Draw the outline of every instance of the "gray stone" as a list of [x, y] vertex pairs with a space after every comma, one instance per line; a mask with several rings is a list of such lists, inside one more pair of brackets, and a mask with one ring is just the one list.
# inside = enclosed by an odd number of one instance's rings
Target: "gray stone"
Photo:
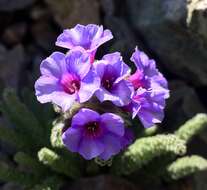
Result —
[[39, 46], [45, 50], [49, 52], [53, 51], [55, 47], [55, 43], [57, 36], [57, 35], [53, 30], [51, 26], [47, 21], [48, 20], [41, 20], [43, 21], [39, 21], [33, 24], [31, 28], [32, 34], [38, 46]]
[[[123, 57], [129, 59], [137, 44], [137, 40], [133, 32], [130, 28], [128, 23], [123, 19], [117, 17], [111, 16], [106, 16], [105, 19], [105, 23], [106, 27], [113, 31], [114, 40], [112, 41], [114, 42], [110, 49], [110, 52], [114, 52], [117, 51], [121, 52]], [[138, 44], [140, 44], [139, 42]]]
[[17, 44], [21, 42], [26, 32], [27, 28], [27, 27], [26, 23], [22, 22], [18, 23], [12, 25], [8, 27], [7, 27], [2, 36], [2, 40], [8, 45], [13, 45]]
[[81, 179], [76, 182], [71, 186], [71, 184], [69, 188], [65, 188], [64, 190], [140, 190], [140, 188], [135, 186], [129, 182], [124, 179], [122, 179], [117, 177], [109, 176], [97, 176], [95, 177], [89, 178], [85, 178]]
[[7, 184], [3, 185], [2, 190], [23, 190], [22, 186], [21, 188], [20, 185], [13, 183], [5, 183]]
[[114, 1], [112, 0], [101, 0], [100, 3], [101, 1], [101, 6], [105, 14], [105, 15], [110, 16], [114, 14], [115, 8]]
[[207, 111], [200, 100], [196, 92], [192, 87], [181, 81], [177, 80], [174, 81], [174, 80], [169, 83], [170, 93], [170, 97], [167, 101], [167, 106], [165, 112], [166, 114], [165, 119], [164, 126], [168, 126], [168, 130], [171, 129], [175, 129], [186, 121], [194, 116], [198, 113], [204, 113]]
[[191, 15], [189, 17], [188, 24], [193, 33], [198, 35], [203, 40], [207, 43], [207, 1], [205, 0], [201, 0], [203, 1], [198, 1], [198, 2], [194, 4], [194, 9], [192, 9]]
[[57, 0], [45, 0], [53, 14], [54, 17], [57, 23], [64, 28], [68, 28], [72, 27], [77, 24], [88, 24], [92, 23], [97, 24], [100, 22], [100, 18], [99, 11], [100, 5], [98, 0]]
[[18, 45], [13, 48], [14, 49], [8, 50], [2, 46], [0, 46], [0, 81], [2, 81], [3, 85], [7, 87], [12, 87], [16, 89], [17, 89], [19, 82], [20, 77], [20, 73], [25, 62], [25, 54], [24, 49], [22, 45]]
[[143, 1], [137, 0], [128, 0], [127, 2], [130, 18], [133, 25], [136, 29], [143, 37], [146, 44], [152, 52], [156, 54], [161, 63], [167, 70], [175, 75], [180, 77], [187, 81], [191, 82], [196, 86], [207, 85], [207, 66], [206, 62], [207, 58], [207, 54], [206, 50], [196, 38], [191, 33], [187, 26], [188, 12], [189, 3], [185, 0], [167, 0], [163, 1], [159, 0], [147, 0]]
[[194, 190], [203, 190], [207, 189], [207, 171], [203, 171], [205, 172], [201, 172], [197, 174], [194, 176], [194, 181], [193, 179], [194, 183]]
[[0, 11], [13, 11], [26, 8], [26, 7], [31, 5], [36, 1], [34, 0], [0, 0]]
[[48, 8], [47, 7], [43, 7], [38, 5], [34, 6], [33, 5], [31, 12], [30, 10], [30, 15], [32, 19], [36, 21], [44, 19], [45, 21], [45, 19], [49, 19], [51, 16], [51, 14]]

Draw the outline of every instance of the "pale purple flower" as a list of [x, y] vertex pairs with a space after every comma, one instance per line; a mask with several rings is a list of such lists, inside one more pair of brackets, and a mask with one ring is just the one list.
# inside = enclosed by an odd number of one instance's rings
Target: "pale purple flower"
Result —
[[103, 30], [103, 26], [99, 26], [94, 24], [89, 24], [85, 26], [83, 25], [78, 24], [73, 28], [64, 30], [62, 34], [61, 33], [57, 39], [56, 44], [56, 45], [62, 47], [69, 49], [79, 46], [85, 49], [91, 56], [91, 62], [93, 62], [96, 51], [99, 46], [113, 38], [113, 36], [110, 30]]
[[[93, 110], [82, 108], [77, 114], [73, 116], [71, 126], [62, 134], [62, 138], [63, 142], [68, 149], [72, 152], [77, 152], [82, 155], [85, 159], [89, 160], [93, 158], [98, 157], [102, 159], [107, 160], [112, 156], [118, 154], [125, 144], [124, 145], [123, 139], [125, 132], [124, 123], [123, 119], [119, 116], [112, 113], [105, 113], [101, 115]], [[129, 142], [129, 140], [126, 141]]]
[[100, 84], [100, 80], [95, 73], [91, 67], [89, 55], [79, 50], [70, 51], [67, 55], [59, 52], [55, 52], [47, 58], [41, 62], [40, 70], [42, 75], [36, 82], [35, 85], [36, 95], [38, 100], [43, 103], [51, 102], [61, 107], [63, 111], [68, 110], [75, 101], [81, 103], [85, 102], [91, 98], [95, 91], [99, 88]]
[[138, 116], [145, 128], [146, 127], [150, 127], [156, 123], [160, 123], [163, 119], [164, 115], [165, 99], [169, 98], [169, 93], [167, 81], [163, 76], [157, 69], [154, 60], [150, 60], [145, 53], [140, 51], [136, 49], [131, 58], [131, 59], [135, 64], [137, 68], [136, 72], [127, 79], [133, 84], [136, 91], [133, 96], [132, 101], [126, 108], [133, 113], [133, 117]]
[[122, 58], [119, 53], [112, 53], [104, 56], [102, 60], [95, 62], [93, 65], [96, 71], [96, 72], [101, 79], [101, 82], [100, 89], [96, 91], [96, 95], [98, 99], [102, 102], [107, 100], [112, 102], [117, 106], [123, 106], [128, 104], [131, 100], [131, 99], [133, 92], [133, 87], [131, 83], [124, 79], [130, 74], [130, 70], [128, 66], [123, 62]]

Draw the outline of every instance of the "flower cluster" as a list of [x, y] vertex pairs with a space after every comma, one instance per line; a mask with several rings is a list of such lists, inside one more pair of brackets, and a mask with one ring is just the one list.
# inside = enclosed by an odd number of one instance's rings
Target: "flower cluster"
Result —
[[62, 137], [63, 142], [70, 151], [79, 153], [86, 159], [91, 159], [97, 157], [106, 160], [120, 152], [133, 141], [133, 134], [130, 128], [126, 126], [124, 119], [118, 113], [98, 112], [94, 106], [93, 110], [86, 106], [96, 98], [100, 102], [99, 107], [106, 101], [111, 102], [114, 107], [119, 107], [125, 113], [126, 111], [132, 114], [132, 119], [137, 116], [145, 127], [153, 126], [155, 123], [159, 123], [163, 120], [165, 103], [165, 99], [169, 97], [169, 92], [166, 79], [163, 76], [156, 68], [155, 61], [148, 58], [146, 54], [140, 51], [136, 48], [130, 60], [136, 65], [136, 69], [135, 73], [131, 74], [131, 70], [127, 64], [125, 64], [119, 52], [107, 54], [100, 60], [95, 59], [97, 48], [104, 43], [113, 38], [112, 34], [109, 30], [105, 30], [100, 26], [90, 24], [85, 26], [81, 25], [77, 25], [71, 29], [64, 30], [62, 34], [57, 38], [56, 45], [70, 50], [65, 54], [58, 52], [53, 53], [40, 64], [41, 77], [35, 82], [36, 97], [42, 103], [51, 102], [61, 108], [63, 112], [69, 111], [76, 102], [82, 106], [71, 119], [70, 126], [63, 132]]

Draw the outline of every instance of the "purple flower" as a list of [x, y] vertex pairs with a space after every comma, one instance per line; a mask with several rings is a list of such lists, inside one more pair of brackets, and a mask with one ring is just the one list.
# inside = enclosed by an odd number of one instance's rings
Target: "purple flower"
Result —
[[91, 54], [91, 62], [93, 62], [96, 51], [99, 46], [113, 38], [112, 33], [111, 34], [110, 30], [103, 30], [103, 26], [100, 26], [93, 24], [86, 25], [86, 26], [78, 24], [73, 28], [64, 30], [62, 34], [61, 33], [57, 39], [56, 44], [56, 45], [62, 47], [69, 49], [79, 46], [83, 48], [89, 53]]
[[131, 59], [135, 64], [137, 68], [136, 72], [127, 79], [133, 84], [136, 91], [133, 96], [132, 101], [127, 107], [133, 114], [133, 119], [137, 115], [141, 121], [144, 127], [150, 127], [156, 123], [160, 123], [163, 119], [164, 115], [165, 99], [169, 98], [169, 92], [167, 82], [161, 73], [157, 69], [154, 60], [150, 60], [145, 53], [140, 51], [136, 49], [131, 58]]
[[129, 75], [130, 71], [129, 67], [122, 61], [122, 56], [121, 58], [120, 53], [111, 53], [113, 54], [108, 54], [104, 56], [102, 60], [100, 61], [95, 62], [93, 66], [95, 67], [96, 72], [101, 79], [101, 85], [99, 90], [97, 90], [96, 95], [98, 99], [102, 102], [108, 100], [108, 101], [112, 101], [115, 105], [119, 106], [123, 106], [127, 104], [131, 101], [132, 94], [133, 92], [133, 88], [130, 82], [124, 79]]
[[71, 125], [62, 135], [63, 142], [68, 149], [72, 152], [77, 152], [81, 154], [84, 158], [88, 160], [96, 157], [100, 157], [101, 159], [108, 160], [110, 157], [119, 153], [122, 148], [123, 144], [123, 137], [125, 133], [124, 122], [120, 116], [110, 113], [105, 113], [101, 115], [94, 111], [86, 108], [82, 108], [77, 114], [73, 116], [72, 120]]
[[134, 138], [134, 134], [133, 131], [129, 128], [125, 128], [125, 133], [123, 137], [121, 138], [122, 148], [123, 149], [125, 149], [128, 145], [132, 144], [132, 141], [133, 143], [135, 136]]
[[36, 95], [38, 100], [42, 103], [52, 102], [52, 103], [56, 104], [61, 107], [63, 111], [68, 110], [75, 101], [81, 103], [85, 102], [91, 98], [95, 91], [99, 88], [100, 84], [100, 80], [95, 73], [91, 67], [90, 60], [88, 54], [84, 53], [79, 50], [70, 51], [67, 55], [59, 52], [55, 52], [50, 56], [44, 60], [43, 60], [41, 64], [40, 69], [42, 76], [36, 81], [35, 85]]

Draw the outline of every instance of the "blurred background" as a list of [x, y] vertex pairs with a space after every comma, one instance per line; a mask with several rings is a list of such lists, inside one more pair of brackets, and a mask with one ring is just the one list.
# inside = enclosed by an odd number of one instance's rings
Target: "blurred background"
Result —
[[[136, 45], [152, 58], [156, 60], [158, 67], [168, 80], [171, 96], [167, 104], [165, 120], [162, 125], [163, 129], [170, 132], [175, 130], [177, 126], [184, 123], [188, 119], [200, 112], [206, 112], [207, 104], [207, 0], [0, 0], [0, 95], [5, 87], [12, 87], [19, 93], [22, 89], [26, 87], [33, 90], [34, 82], [39, 76], [39, 65], [42, 60], [56, 50], [66, 51], [55, 46], [55, 42], [58, 35], [66, 28], [70, 28], [77, 24], [85, 24], [92, 23], [102, 25], [112, 31], [114, 39], [107, 43], [98, 50], [98, 57], [102, 57], [107, 52], [121, 51], [123, 57], [126, 63], [130, 65], [129, 59]], [[80, 180], [79, 185], [73, 189], [90, 189], [90, 183], [95, 184], [94, 188], [98, 190], [101, 189], [100, 184], [107, 185], [102, 189], [141, 189], [136, 185], [132, 184], [126, 180], [115, 179], [101, 176], [91, 180]], [[202, 178], [202, 183], [207, 181], [207, 173], [205, 172], [197, 176], [189, 177], [174, 185], [169, 189], [198, 190], [203, 190], [207, 189], [207, 184], [200, 184]], [[199, 154], [207, 158], [207, 151], [206, 147], [207, 139], [207, 132], [199, 136], [194, 139], [191, 143], [189, 152]], [[1, 145], [1, 150], [6, 148]]]

